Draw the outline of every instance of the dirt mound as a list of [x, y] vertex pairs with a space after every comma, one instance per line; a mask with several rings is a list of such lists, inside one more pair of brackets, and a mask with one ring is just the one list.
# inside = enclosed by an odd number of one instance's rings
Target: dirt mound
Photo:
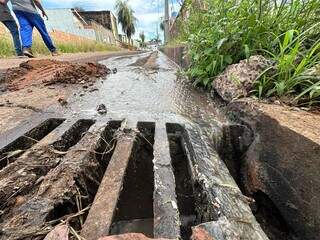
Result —
[[48, 59], [42, 60], [30, 60], [26, 62], [21, 63], [19, 67], [8, 69], [4, 76], [4, 81], [6, 82], [8, 90], [19, 90], [32, 85], [40, 85], [38, 84], [50, 85], [58, 83], [73, 84], [93, 82], [97, 78], [105, 77], [107, 74], [112, 73], [110, 69], [103, 65], [95, 63], [84, 63], [80, 64], [61, 61], [52, 60]]

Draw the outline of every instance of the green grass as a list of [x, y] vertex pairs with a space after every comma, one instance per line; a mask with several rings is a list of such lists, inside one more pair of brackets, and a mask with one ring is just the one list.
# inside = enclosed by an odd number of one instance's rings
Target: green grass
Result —
[[[86, 52], [107, 51], [117, 51], [120, 49], [115, 46], [92, 41], [70, 42], [64, 42], [54, 41], [59, 51], [63, 53], [73, 53]], [[14, 49], [12, 41], [10, 37], [0, 37], [0, 57], [9, 57], [15, 55]], [[49, 55], [50, 53], [46, 47], [42, 40], [36, 37], [33, 42], [33, 46], [32, 48], [34, 53], [38, 55]]]
[[289, 4], [284, 0], [280, 1], [268, 0], [204, 0], [203, 3], [207, 6], [202, 9], [193, 7], [190, 0], [186, 0], [190, 15], [187, 22], [183, 24], [183, 30], [177, 39], [187, 44], [191, 61], [191, 66], [187, 73], [196, 85], [210, 88], [213, 79], [229, 65], [236, 63], [253, 55], [259, 54], [269, 58], [273, 58], [276, 63], [276, 74], [268, 77], [267, 73], [260, 77], [257, 83], [257, 89], [255, 93], [261, 97], [270, 96], [288, 96], [293, 99], [292, 103], [301, 104], [299, 103], [317, 104], [319, 96], [319, 83], [314, 76], [307, 74], [319, 64], [319, 50], [318, 41], [320, 37], [320, 0], [292, 0]]

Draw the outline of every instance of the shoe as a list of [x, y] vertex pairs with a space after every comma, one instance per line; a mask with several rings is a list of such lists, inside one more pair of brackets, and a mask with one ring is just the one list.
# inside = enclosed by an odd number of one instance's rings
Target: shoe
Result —
[[17, 54], [18, 59], [19, 58], [22, 58], [27, 57], [22, 53], [21, 53]]
[[28, 57], [31, 58], [35, 58], [35, 57], [32, 52], [31, 48], [23, 48], [23, 55]]
[[52, 51], [51, 54], [53, 56], [60, 56], [62, 54], [60, 53], [56, 50], [54, 51]]

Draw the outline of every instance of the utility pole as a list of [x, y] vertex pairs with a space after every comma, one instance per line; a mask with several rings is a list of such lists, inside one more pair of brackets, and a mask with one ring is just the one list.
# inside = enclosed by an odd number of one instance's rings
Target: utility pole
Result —
[[170, 37], [169, 34], [170, 36], [169, 29], [169, 0], [165, 0], [165, 11], [164, 28], [164, 40], [165, 44], [169, 42]]

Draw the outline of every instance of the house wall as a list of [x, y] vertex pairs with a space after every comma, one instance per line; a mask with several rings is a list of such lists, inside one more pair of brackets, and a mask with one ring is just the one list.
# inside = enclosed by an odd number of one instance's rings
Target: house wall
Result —
[[95, 30], [96, 36], [97, 41], [98, 41], [111, 44], [116, 44], [116, 40], [112, 31], [108, 29], [105, 28], [99, 24], [96, 23], [92, 21], [90, 23], [90, 27], [91, 27]]
[[79, 14], [87, 21], [93, 21], [112, 31], [114, 38], [117, 38], [118, 36], [117, 20], [111, 11], [79, 11]]
[[52, 31], [58, 30], [63, 32], [93, 40], [110, 44], [116, 44], [116, 39], [113, 32], [105, 27], [107, 26], [100, 23], [102, 22], [97, 22], [93, 19], [87, 18], [84, 12], [78, 11], [74, 11], [71, 9], [48, 9], [47, 13], [49, 17], [49, 21], [47, 23], [48, 29]]
[[71, 9], [47, 9], [46, 11], [50, 21], [46, 21], [46, 24], [49, 31], [53, 31], [56, 30], [82, 37], [87, 38], [93, 40], [97, 40], [95, 31], [92, 29], [86, 29], [79, 19], [72, 13]]

